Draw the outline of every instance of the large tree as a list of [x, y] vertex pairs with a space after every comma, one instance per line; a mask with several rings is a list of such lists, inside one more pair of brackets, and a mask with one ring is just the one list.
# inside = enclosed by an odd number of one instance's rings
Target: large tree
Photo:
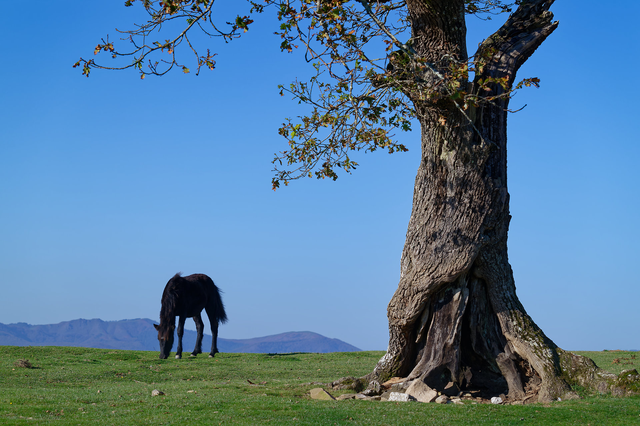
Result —
[[[278, 29], [282, 51], [300, 51], [315, 69], [315, 76], [280, 88], [309, 106], [307, 114], [284, 124], [280, 131], [290, 145], [275, 158], [274, 189], [304, 175], [335, 179], [340, 169], [349, 172], [358, 165], [350, 156], [353, 150], [402, 152], [408, 148], [394, 140], [394, 131], [409, 131], [413, 123], [419, 123], [422, 155], [415, 183], [412, 212], [402, 255], [400, 284], [388, 306], [389, 348], [368, 379], [381, 381], [394, 376], [421, 381], [439, 391], [457, 393], [463, 390], [479, 390], [490, 396], [505, 392], [510, 399], [546, 401], [570, 395], [572, 383], [605, 385], [604, 376], [591, 362], [560, 350], [531, 319], [518, 299], [507, 253], [507, 237], [510, 217], [507, 184], [507, 118], [512, 91], [539, 83], [535, 77], [516, 82], [516, 72], [558, 25], [549, 9], [554, 0], [516, 0], [514, 5], [497, 0], [267, 0], [248, 4], [246, 12], [233, 17], [218, 16], [214, 0], [127, 0], [127, 7], [139, 1], [149, 14], [149, 20], [124, 34], [132, 47], [127, 51], [117, 50], [112, 41], [102, 40], [94, 52], [107, 51], [116, 59], [127, 56], [133, 59], [121, 66], [106, 67], [82, 58], [77, 64], [88, 77], [92, 68], [125, 69], [133, 66], [142, 76], [165, 73], [175, 66], [189, 72], [176, 53], [180, 47], [193, 52], [197, 67], [215, 68], [214, 54], [197, 46], [197, 30], [230, 41], [246, 32], [257, 15], [274, 8], [281, 23]], [[481, 43], [471, 57], [466, 48], [466, 18], [472, 16], [486, 18], [502, 13], [507, 17], [503, 25]], [[171, 38], [152, 42], [155, 32], [171, 21], [184, 24]]]

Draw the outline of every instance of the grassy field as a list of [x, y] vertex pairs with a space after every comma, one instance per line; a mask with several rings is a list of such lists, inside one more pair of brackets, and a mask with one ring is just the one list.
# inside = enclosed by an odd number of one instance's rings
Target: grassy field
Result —
[[[316, 354], [218, 354], [214, 360], [203, 356], [195, 358], [159, 360], [156, 352], [128, 351], [57, 347], [0, 347], [0, 425], [43, 424], [69, 425], [98, 424], [112, 425], [175, 424], [216, 425], [220, 424], [371, 425], [494, 425], [536, 424], [589, 425], [617, 424], [640, 425], [640, 397], [618, 398], [607, 396], [586, 396], [581, 400], [522, 406], [501, 406], [477, 404], [449, 405], [363, 401], [318, 401], [309, 399], [308, 390], [322, 386], [311, 382], [329, 382], [344, 376], [359, 376], [370, 372], [383, 352]], [[630, 351], [581, 352], [594, 359], [600, 366], [614, 373], [631, 368], [640, 369], [640, 361]], [[20, 367], [17, 361], [28, 358], [32, 368]], [[152, 396], [153, 389], [161, 390], [165, 395]]]

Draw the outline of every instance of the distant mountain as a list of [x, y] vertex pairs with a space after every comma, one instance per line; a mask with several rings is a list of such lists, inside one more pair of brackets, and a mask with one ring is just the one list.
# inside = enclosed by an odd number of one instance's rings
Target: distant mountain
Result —
[[[146, 350], [155, 351], [159, 350], [157, 333], [153, 326], [154, 321], [147, 319], [139, 319], [115, 321], [103, 321], [99, 319], [78, 319], [57, 324], [39, 325], [30, 325], [26, 323], [0, 324], [0, 345], [21, 346], [70, 346], [129, 350]], [[318, 353], [359, 351], [361, 350], [340, 340], [328, 338], [314, 332], [289, 332], [276, 335], [247, 339], [218, 339], [219, 352], [238, 353], [275, 353], [308, 352]], [[184, 350], [191, 352], [195, 344], [196, 332], [191, 330], [185, 330], [183, 341]], [[205, 333], [203, 341], [203, 352], [209, 352], [211, 345], [211, 336]]]

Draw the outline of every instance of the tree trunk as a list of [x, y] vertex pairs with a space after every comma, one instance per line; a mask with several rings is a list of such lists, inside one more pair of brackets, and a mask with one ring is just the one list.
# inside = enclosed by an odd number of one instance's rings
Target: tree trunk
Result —
[[[423, 381], [432, 388], [450, 394], [474, 390], [488, 397], [505, 393], [510, 399], [547, 401], [565, 396], [571, 389], [563, 377], [561, 352], [526, 313], [516, 294], [513, 274], [507, 257], [507, 235], [510, 218], [507, 186], [506, 129], [508, 96], [467, 110], [464, 115], [449, 97], [428, 101], [415, 97], [414, 101], [422, 129], [422, 157], [415, 183], [412, 211], [401, 261], [401, 276], [399, 286], [388, 306], [390, 340], [388, 350], [369, 377], [382, 381], [394, 376]], [[525, 0], [501, 28], [481, 45], [475, 58], [484, 57], [488, 62], [469, 89], [478, 94], [480, 82], [488, 77], [507, 79], [509, 88], [513, 83], [517, 70], [556, 27], [548, 8], [553, 1]], [[464, 0], [408, 0], [415, 52], [442, 74], [447, 72], [451, 61], [466, 62]], [[505, 93], [504, 87], [494, 84], [490, 93], [479, 94], [495, 96]]]

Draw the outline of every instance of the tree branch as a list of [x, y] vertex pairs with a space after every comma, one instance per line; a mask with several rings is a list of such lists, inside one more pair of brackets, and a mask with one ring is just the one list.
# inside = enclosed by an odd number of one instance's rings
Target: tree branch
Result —
[[477, 73], [475, 81], [489, 77], [496, 78], [508, 77], [509, 87], [513, 84], [517, 71], [544, 41], [558, 27], [558, 21], [553, 22], [553, 14], [548, 10], [555, 0], [524, 0], [517, 9], [509, 18], [501, 28], [481, 44], [475, 56], [477, 58], [491, 58], [481, 73]]

